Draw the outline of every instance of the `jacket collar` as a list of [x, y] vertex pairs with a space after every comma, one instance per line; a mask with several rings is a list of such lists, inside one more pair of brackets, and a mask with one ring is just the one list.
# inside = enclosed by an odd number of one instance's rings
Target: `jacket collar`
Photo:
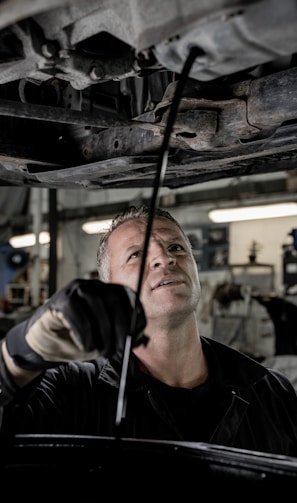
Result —
[[226, 385], [237, 388], [248, 388], [260, 380], [267, 374], [268, 370], [262, 365], [248, 356], [231, 347], [212, 339], [201, 336], [201, 341], [203, 350], [210, 365], [210, 372], [214, 372], [222, 385]]
[[[215, 340], [201, 336], [201, 340], [202, 346], [210, 367], [210, 374], [215, 377], [222, 386], [229, 386], [236, 389], [241, 388], [248, 388], [264, 377], [268, 372], [266, 368], [259, 363], [248, 356], [230, 347]], [[110, 360], [104, 357], [100, 357], [96, 360], [99, 368], [99, 379], [107, 384], [118, 388], [120, 381], [120, 364], [116, 361]], [[130, 391], [144, 388], [143, 382], [136, 377], [136, 358], [132, 353], [130, 361], [130, 367], [127, 379], [127, 386]]]

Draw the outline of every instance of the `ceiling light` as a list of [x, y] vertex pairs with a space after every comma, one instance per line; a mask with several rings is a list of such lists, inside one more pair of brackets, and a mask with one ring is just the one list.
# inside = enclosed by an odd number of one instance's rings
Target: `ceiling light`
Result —
[[297, 202], [287, 202], [283, 203], [264, 205], [228, 208], [224, 208], [212, 210], [208, 213], [210, 220], [216, 223], [232, 222], [237, 221], [251, 220], [273, 218], [291, 216], [297, 215]]
[[82, 228], [85, 233], [90, 234], [94, 234], [103, 233], [107, 232], [112, 222], [112, 219], [108, 219], [104, 220], [100, 220], [88, 221], [82, 224]]
[[[28, 234], [19, 235], [11, 237], [9, 240], [10, 245], [14, 247], [15, 248], [24, 248], [34, 246], [36, 243], [36, 234], [32, 233], [28, 233]], [[42, 244], [48, 244], [50, 241], [50, 237], [49, 232], [45, 231], [39, 233], [39, 243]]]

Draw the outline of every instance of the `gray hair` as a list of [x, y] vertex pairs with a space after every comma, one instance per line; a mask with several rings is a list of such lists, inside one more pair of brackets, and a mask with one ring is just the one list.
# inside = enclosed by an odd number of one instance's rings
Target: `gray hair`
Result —
[[[97, 267], [98, 275], [100, 280], [106, 282], [110, 281], [110, 269], [108, 247], [108, 240], [113, 231], [125, 222], [137, 219], [142, 219], [147, 222], [150, 212], [150, 208], [144, 204], [140, 206], [130, 206], [114, 217], [108, 230], [102, 237], [99, 243], [97, 251]], [[167, 211], [157, 207], [154, 211], [154, 216], [166, 218], [175, 224], [183, 234], [187, 241], [189, 241], [185, 233], [180, 225], [174, 217]]]

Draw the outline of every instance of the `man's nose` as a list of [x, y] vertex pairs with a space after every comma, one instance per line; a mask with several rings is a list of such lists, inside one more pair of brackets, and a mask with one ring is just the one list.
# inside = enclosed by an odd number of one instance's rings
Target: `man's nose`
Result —
[[154, 250], [152, 254], [152, 261], [151, 263], [154, 268], [162, 266], [165, 266], [175, 264], [176, 261], [174, 256], [170, 253], [170, 251], [163, 247], [163, 246], [154, 246]]

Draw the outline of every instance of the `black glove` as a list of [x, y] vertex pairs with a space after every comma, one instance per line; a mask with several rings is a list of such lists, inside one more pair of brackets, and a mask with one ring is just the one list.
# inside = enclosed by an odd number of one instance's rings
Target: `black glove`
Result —
[[36, 310], [32, 317], [9, 330], [6, 336], [6, 344], [9, 353], [19, 367], [29, 370], [41, 370], [59, 365], [64, 362], [70, 361], [89, 360], [100, 355], [107, 356], [122, 355], [127, 334], [132, 336], [132, 347], [147, 343], [148, 339], [143, 333], [146, 322], [144, 311], [139, 301], [137, 308], [136, 329], [134, 334], [129, 334], [132, 315], [135, 305], [136, 295], [130, 288], [117, 284], [106, 283], [96, 280], [75, 279], [56, 293], [40, 307]]

